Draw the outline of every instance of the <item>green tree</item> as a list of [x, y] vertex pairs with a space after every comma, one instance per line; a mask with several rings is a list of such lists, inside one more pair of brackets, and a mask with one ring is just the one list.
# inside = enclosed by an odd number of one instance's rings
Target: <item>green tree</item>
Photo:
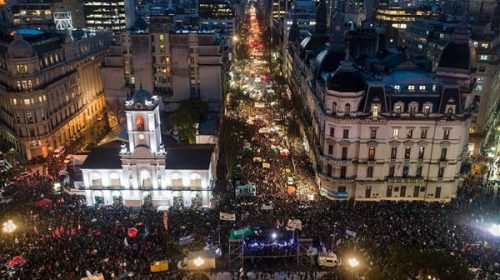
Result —
[[195, 143], [196, 129], [196, 124], [200, 123], [201, 118], [208, 116], [208, 104], [200, 99], [190, 99], [181, 103], [180, 107], [173, 113], [169, 116], [167, 122], [171, 128], [177, 128], [179, 135], [181, 141], [188, 143]]

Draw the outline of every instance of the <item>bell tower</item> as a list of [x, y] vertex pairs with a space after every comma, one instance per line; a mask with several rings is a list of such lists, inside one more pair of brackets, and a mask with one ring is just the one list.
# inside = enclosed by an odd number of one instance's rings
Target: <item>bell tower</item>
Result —
[[126, 101], [125, 106], [129, 144], [127, 152], [133, 154], [136, 148], [141, 147], [148, 148], [153, 154], [164, 153], [164, 150], [161, 141], [160, 117], [159, 112], [159, 101], [157, 97], [152, 95], [141, 87], [140, 89], [133, 94], [130, 100]]

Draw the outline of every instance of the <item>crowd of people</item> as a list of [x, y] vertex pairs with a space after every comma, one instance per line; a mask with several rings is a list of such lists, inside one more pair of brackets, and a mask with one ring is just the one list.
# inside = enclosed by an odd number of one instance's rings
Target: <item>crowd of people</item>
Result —
[[[231, 230], [251, 227], [254, 234], [283, 233], [275, 244], [267, 238], [248, 240], [246, 254], [259, 279], [272, 279], [274, 270], [296, 270], [305, 268], [295, 266], [295, 240], [307, 238], [340, 256], [356, 247], [366, 249], [373, 263], [382, 266], [387, 264], [389, 247], [394, 244], [421, 250], [443, 250], [460, 258], [470, 267], [480, 268], [489, 274], [500, 273], [500, 240], [487, 232], [488, 225], [500, 222], [499, 210], [500, 202], [497, 198], [479, 199], [472, 188], [464, 186], [452, 203], [331, 201], [320, 197], [314, 185], [310, 163], [300, 146], [291, 145], [284, 132], [286, 125], [279, 110], [288, 99], [270, 80], [256, 78], [269, 74], [269, 64], [264, 60], [258, 24], [254, 13], [248, 15], [249, 25], [247, 36], [252, 39], [252, 46], [258, 48], [239, 69], [241, 81], [247, 81], [248, 95], [239, 100], [237, 107], [227, 111], [228, 115], [241, 123], [238, 137], [242, 139], [234, 164], [239, 168], [232, 183], [242, 185], [251, 183], [256, 185], [256, 194], [237, 198], [233, 192], [216, 191], [216, 206], [211, 209], [173, 207], [165, 214], [151, 207], [125, 208], [120, 205], [104, 207], [87, 207], [83, 197], [66, 194], [53, 195], [53, 177], [35, 174], [17, 183], [11, 203], [0, 206], [0, 216], [3, 220], [12, 220], [18, 227], [13, 233], [2, 232], [0, 238], [0, 279], [76, 279], [102, 273], [105, 279], [180, 279], [184, 276], [177, 270], [177, 264], [189, 251], [219, 245], [224, 255], [218, 262], [218, 270], [228, 270], [228, 242]], [[150, 263], [169, 259], [170, 271], [158, 274], [150, 273]], [[293, 232], [291, 240], [287, 225], [287, 220], [300, 220], [302, 225]], [[219, 212], [235, 213], [236, 221], [220, 221]], [[35, 207], [34, 202], [47, 197], [54, 203], [44, 207]], [[299, 274], [300, 279], [313, 279], [313, 273], [289, 272], [287, 276]], [[259, 259], [271, 255], [278, 255], [284, 258]], [[130, 227], [138, 231], [137, 236], [129, 234]], [[258, 91], [268, 96], [252, 95], [251, 91]], [[249, 61], [262, 60], [257, 67]], [[259, 247], [259, 242], [272, 244]], [[264, 106], [255, 106], [255, 102], [264, 103]], [[313, 265], [305, 270], [317, 270]], [[288, 177], [295, 177], [291, 185]], [[284, 239], [288, 244], [279, 245]]]

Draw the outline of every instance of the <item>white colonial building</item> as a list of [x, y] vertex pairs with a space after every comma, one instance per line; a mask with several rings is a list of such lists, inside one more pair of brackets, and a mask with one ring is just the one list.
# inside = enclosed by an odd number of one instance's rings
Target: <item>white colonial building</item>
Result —
[[104, 144], [93, 149], [81, 167], [85, 189], [85, 193], [88, 205], [103, 204], [107, 205], [122, 203], [127, 206], [140, 206], [146, 203], [150, 203], [157, 207], [181, 206], [188, 207], [195, 206], [210, 207], [211, 192], [216, 159], [214, 152], [214, 145], [178, 145], [167, 148], [163, 146], [160, 126], [159, 99], [142, 88], [133, 94], [131, 100], [126, 101], [125, 108], [127, 121], [128, 143], [117, 141]]

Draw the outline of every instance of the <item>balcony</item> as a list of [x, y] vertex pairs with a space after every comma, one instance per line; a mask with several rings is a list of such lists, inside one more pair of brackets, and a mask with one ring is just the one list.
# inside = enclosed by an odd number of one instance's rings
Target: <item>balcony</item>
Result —
[[386, 176], [385, 179], [388, 183], [422, 183], [424, 182], [424, 178], [421, 176], [406, 176], [408, 177], [396, 176], [397, 177]]
[[317, 173], [320, 178], [323, 179], [327, 180], [333, 183], [337, 183], [339, 182], [346, 183], [353, 182], [355, 181], [357, 177], [355, 176], [348, 176], [344, 177], [338, 176], [329, 176], [321, 171], [317, 171], [319, 172]]

